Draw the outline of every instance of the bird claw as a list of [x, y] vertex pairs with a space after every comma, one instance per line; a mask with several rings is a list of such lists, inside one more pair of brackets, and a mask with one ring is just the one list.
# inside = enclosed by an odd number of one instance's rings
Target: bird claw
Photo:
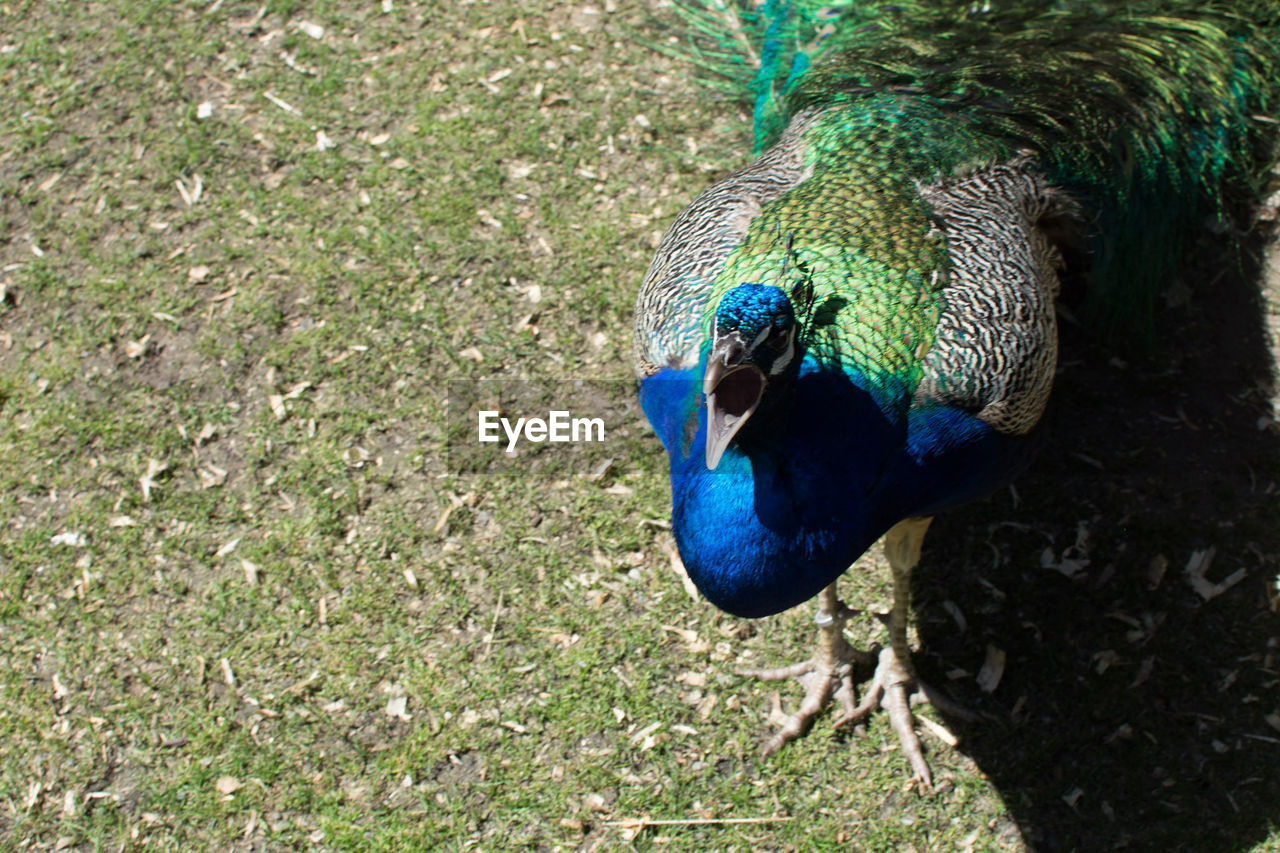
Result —
[[[860, 725], [877, 709], [884, 708], [913, 771], [913, 781], [923, 793], [933, 791], [932, 776], [915, 730], [911, 706], [928, 700], [945, 713], [970, 720], [976, 718], [913, 676], [905, 629], [906, 601], [899, 578], [895, 575], [895, 618], [890, 620], [891, 646], [882, 650], [878, 645], [866, 652], [853, 649], [843, 633], [844, 622], [855, 613], [838, 600], [834, 583], [820, 593], [817, 620], [820, 642], [813, 658], [800, 664], [781, 668], [740, 671], [740, 675], [771, 681], [798, 679], [806, 692], [798, 711], [785, 718], [779, 731], [769, 740], [762, 753], [766, 757], [807, 732], [820, 711], [834, 698], [841, 712], [836, 727]], [[864, 671], [875, 668], [862, 702], [856, 702], [855, 669]], [[954, 736], [928, 718], [921, 719], [941, 737], [954, 746]]]
[[812, 659], [796, 665], [772, 669], [740, 670], [739, 675], [756, 678], [766, 681], [798, 680], [805, 691], [805, 696], [796, 712], [788, 716], [778, 732], [770, 739], [763, 749], [762, 758], [771, 755], [783, 746], [807, 733], [816, 717], [833, 698], [846, 718], [856, 710], [854, 676], [855, 666], [866, 666], [875, 660], [875, 652], [861, 652], [844, 644], [840, 647], [824, 649]]
[[850, 709], [835, 723], [836, 727], [855, 726], [862, 724], [878, 709], [884, 709], [913, 772], [912, 780], [923, 794], [933, 792], [932, 775], [914, 726], [915, 720], [910, 708], [929, 701], [945, 713], [966, 719], [973, 719], [974, 715], [956, 704], [928, 686], [913, 675], [907, 662], [901, 661], [891, 647], [881, 650], [875, 672], [862, 700], [856, 707]]

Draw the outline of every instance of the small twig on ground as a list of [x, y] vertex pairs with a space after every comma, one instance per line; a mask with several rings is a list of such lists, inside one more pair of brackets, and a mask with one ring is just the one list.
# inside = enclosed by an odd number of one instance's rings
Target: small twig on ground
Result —
[[755, 824], [789, 822], [796, 818], [789, 816], [774, 816], [772, 817], [742, 818], [725, 818], [673, 819], [657, 820], [645, 818], [634, 818], [603, 822], [603, 826], [614, 826], [631, 829], [640, 829], [651, 826], [678, 826], [732, 824]]

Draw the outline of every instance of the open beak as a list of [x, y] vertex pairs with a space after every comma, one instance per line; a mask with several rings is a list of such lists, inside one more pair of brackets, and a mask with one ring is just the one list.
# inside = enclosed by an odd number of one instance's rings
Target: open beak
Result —
[[706, 465], [709, 470], [715, 469], [729, 443], [757, 408], [764, 393], [766, 378], [763, 372], [753, 364], [743, 363], [746, 353], [741, 341], [735, 335], [715, 343], [710, 354], [704, 378], [703, 391], [706, 396], [707, 412]]

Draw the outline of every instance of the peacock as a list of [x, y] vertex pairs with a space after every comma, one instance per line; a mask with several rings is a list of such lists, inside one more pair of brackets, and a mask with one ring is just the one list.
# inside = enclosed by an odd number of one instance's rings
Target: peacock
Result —
[[[802, 680], [806, 695], [798, 710], [766, 745], [766, 754], [801, 735], [833, 698], [846, 725], [885, 709], [920, 790], [933, 786], [910, 706], [924, 699], [964, 713], [915, 675], [908, 640], [912, 572], [932, 517], [1001, 488], [1024, 468], [1038, 446], [1057, 363], [1057, 300], [1065, 267], [1088, 292], [1075, 315], [1102, 341], [1151, 342], [1154, 304], [1173, 278], [1190, 235], [1223, 212], [1233, 194], [1255, 191], [1268, 165], [1280, 87], [1280, 5], [1271, 0], [1128, 2], [1101, 0], [874, 0], [723, 2], [678, 5], [690, 37], [680, 53], [713, 72], [717, 85], [750, 105], [754, 127], [754, 161], [705, 190], [674, 219], [648, 268], [635, 309], [635, 365], [642, 408], [669, 457], [673, 536], [689, 577], [709, 602], [735, 616], [764, 618], [817, 597], [818, 648], [807, 662], [754, 675]], [[837, 595], [837, 578], [880, 539], [893, 577], [888, 649], [854, 650], [843, 633], [852, 611]], [[859, 702], [855, 673], [873, 672]]]

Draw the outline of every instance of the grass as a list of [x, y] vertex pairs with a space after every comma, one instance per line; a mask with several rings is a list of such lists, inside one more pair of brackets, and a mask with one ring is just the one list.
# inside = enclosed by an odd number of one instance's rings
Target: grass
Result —
[[[1087, 348], [1059, 389], [1061, 438], [1021, 488], [937, 524], [920, 584], [921, 668], [1003, 723], [964, 728], [961, 750], [926, 741], [944, 793], [917, 799], [884, 720], [848, 737], [824, 724], [768, 762], [759, 761], [774, 690], [734, 676], [734, 667], [802, 657], [812, 628], [805, 611], [749, 624], [689, 598], [670, 566], [664, 457], [629, 403], [631, 301], [660, 231], [695, 193], [744, 159], [746, 117], [691, 85], [688, 69], [642, 45], [654, 11], [625, 1], [533, 11], [508, 3], [7, 3], [0, 4], [0, 594], [0, 837], [9, 849], [1024, 849], [1278, 849], [1274, 617], [1266, 595], [1277, 571], [1274, 432], [1254, 428], [1269, 403], [1269, 307], [1238, 296], [1244, 331], [1197, 307], [1175, 315], [1196, 350], [1244, 340], [1239, 370], [1170, 352], [1167, 363], [1117, 370]], [[604, 448], [468, 473], [446, 464], [448, 383], [486, 378], [557, 391], [588, 379], [623, 423]], [[1189, 552], [1207, 545], [1248, 579], [1212, 602], [1200, 601], [1178, 575]], [[845, 597], [872, 610], [888, 604], [887, 572], [872, 556], [849, 579]], [[1136, 447], [1105, 425], [1072, 427], [1072, 411], [1120, 412], [1148, 437]], [[1074, 581], [1039, 565], [1076, 541], [1084, 524], [1089, 570]], [[972, 681], [989, 644], [1009, 651], [1006, 680], [989, 698]], [[1167, 554], [1169, 577], [1151, 589], [1147, 566]], [[884, 637], [870, 619], [854, 628], [862, 644]]]

